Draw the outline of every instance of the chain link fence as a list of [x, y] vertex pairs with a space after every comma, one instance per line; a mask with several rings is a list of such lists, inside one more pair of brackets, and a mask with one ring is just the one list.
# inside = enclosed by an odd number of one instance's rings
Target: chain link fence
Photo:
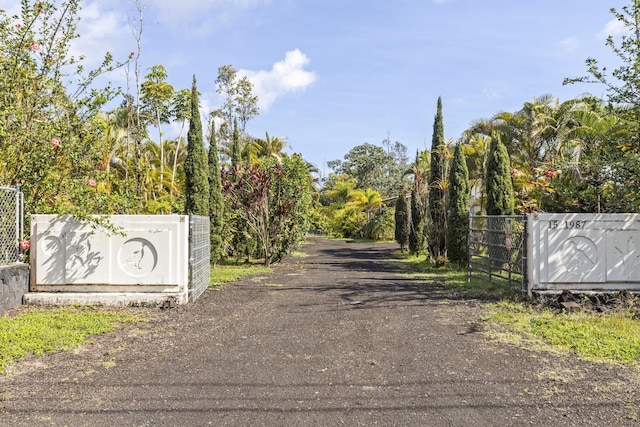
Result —
[[210, 228], [210, 220], [208, 216], [199, 216], [191, 215], [189, 225], [189, 300], [194, 301], [200, 297], [208, 287], [210, 282], [210, 237], [209, 232]]
[[23, 219], [23, 195], [19, 188], [0, 187], [0, 266], [14, 263], [20, 261], [20, 252], [19, 243], [23, 236], [23, 230], [24, 226]]
[[509, 288], [516, 291], [525, 292], [527, 288], [527, 255], [526, 251], [527, 245], [527, 216], [485, 216], [469, 215], [469, 233], [468, 238], [469, 260], [468, 271], [469, 279], [474, 278], [487, 281], [500, 286]]

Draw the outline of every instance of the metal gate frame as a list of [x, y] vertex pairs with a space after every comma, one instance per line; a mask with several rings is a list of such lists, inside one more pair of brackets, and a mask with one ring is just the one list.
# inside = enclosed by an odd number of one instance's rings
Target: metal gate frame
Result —
[[24, 234], [24, 198], [19, 186], [15, 188], [9, 187], [0, 187], [0, 266], [15, 263], [20, 261], [20, 251], [19, 244]]
[[189, 299], [193, 301], [197, 300], [209, 286], [210, 280], [210, 220], [208, 216], [201, 216], [191, 215], [189, 218]]
[[475, 278], [482, 280], [523, 293], [527, 291], [528, 281], [527, 274], [528, 260], [527, 241], [528, 243], [527, 216], [497, 216], [469, 215], [468, 249], [468, 279]]

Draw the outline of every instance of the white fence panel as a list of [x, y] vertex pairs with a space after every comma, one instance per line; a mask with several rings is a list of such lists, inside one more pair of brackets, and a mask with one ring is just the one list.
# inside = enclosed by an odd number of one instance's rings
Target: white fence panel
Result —
[[529, 226], [529, 292], [544, 290], [610, 291], [625, 290], [640, 291], [640, 214], [549, 214], [530, 215], [528, 222]]
[[104, 229], [66, 216], [48, 215], [33, 215], [31, 227], [32, 245], [31, 262], [33, 270], [31, 292], [147, 292], [176, 294], [178, 303], [186, 303], [188, 296], [188, 276], [189, 254], [188, 247], [189, 217], [182, 215], [115, 215], [109, 217], [111, 222], [122, 233], [110, 233]]

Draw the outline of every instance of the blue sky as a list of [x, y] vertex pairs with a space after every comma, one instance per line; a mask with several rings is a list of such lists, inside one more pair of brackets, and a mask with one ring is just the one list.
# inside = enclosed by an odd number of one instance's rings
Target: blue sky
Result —
[[[628, 2], [620, 0], [393, 0], [141, 0], [143, 15], [142, 51], [139, 60], [143, 76], [151, 65], [163, 64], [169, 73], [169, 81], [176, 89], [190, 87], [193, 73], [197, 76], [204, 114], [222, 104], [214, 90], [218, 66], [229, 64], [249, 76], [260, 99], [261, 114], [247, 125], [253, 136], [287, 136], [291, 149], [326, 172], [325, 161], [342, 158], [352, 147], [367, 142], [379, 145], [387, 136], [406, 145], [410, 154], [430, 146], [437, 97], [442, 96], [445, 137], [456, 141], [473, 120], [490, 117], [500, 111], [514, 111], [533, 98], [549, 93], [564, 101], [588, 92], [602, 97], [604, 88], [593, 85], [562, 86], [563, 78], [585, 75], [585, 59], [591, 55], [612, 68], [616, 60], [605, 44], [606, 34], [620, 34], [609, 8], [620, 8]], [[137, 48], [129, 23], [137, 14], [133, 0], [85, 0], [80, 28], [81, 38], [74, 46], [76, 53], [84, 53], [90, 63], [107, 50], [122, 59]], [[0, 0], [0, 8], [17, 11], [17, 0]], [[116, 83], [125, 87], [125, 77], [121, 72], [110, 77]]]

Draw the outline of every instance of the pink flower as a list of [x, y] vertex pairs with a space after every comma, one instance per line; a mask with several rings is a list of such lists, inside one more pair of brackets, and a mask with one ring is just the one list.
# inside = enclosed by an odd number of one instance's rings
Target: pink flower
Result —
[[546, 172], [546, 177], [548, 178], [552, 178], [554, 175], [554, 171], [550, 170]]
[[19, 243], [19, 248], [24, 251], [30, 248], [30, 241], [28, 240], [20, 240]]
[[129, 55], [130, 59], [131, 58], [135, 56], [135, 52], [133, 51], [131, 51]]
[[17, 25], [16, 23], [16, 28], [19, 29], [22, 27], [22, 24], [18, 23]]
[[29, 49], [33, 51], [39, 51], [40, 47], [37, 43], [34, 42], [29, 45]]
[[50, 143], [56, 148], [60, 146], [61, 144], [60, 140], [56, 137], [53, 137]]
[[95, 188], [97, 184], [95, 180], [91, 179], [88, 179], [87, 181], [87, 185], [93, 188]]

